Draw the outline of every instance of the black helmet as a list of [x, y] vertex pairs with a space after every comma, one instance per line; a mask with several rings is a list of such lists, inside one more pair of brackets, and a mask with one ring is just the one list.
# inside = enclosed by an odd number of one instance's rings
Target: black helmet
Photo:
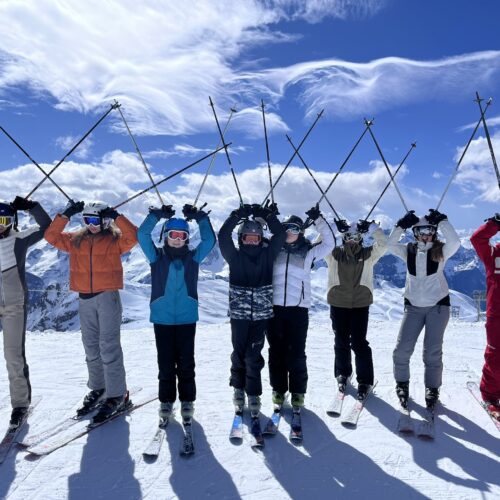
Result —
[[244, 234], [254, 234], [259, 235], [262, 240], [263, 234], [263, 228], [259, 221], [253, 220], [248, 219], [243, 221], [243, 223], [239, 226], [238, 233], [238, 240], [241, 245], [242, 239]]
[[288, 225], [291, 229], [295, 227], [299, 230], [299, 234], [304, 232], [304, 224], [303, 220], [299, 217], [295, 215], [290, 215], [284, 219], [282, 223], [286, 230]]

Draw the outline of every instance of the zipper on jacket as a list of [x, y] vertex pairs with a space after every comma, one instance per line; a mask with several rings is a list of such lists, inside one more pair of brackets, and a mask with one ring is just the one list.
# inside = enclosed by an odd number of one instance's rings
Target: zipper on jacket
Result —
[[93, 245], [93, 240], [91, 237], [90, 242], [90, 293], [93, 293], [93, 278], [92, 274], [93, 272], [92, 267], [92, 263]]
[[284, 304], [282, 305], [286, 306], [287, 292], [287, 284], [288, 268], [289, 264], [290, 252], [289, 253], [288, 251], [287, 256], [285, 271], [285, 275], [284, 294]]

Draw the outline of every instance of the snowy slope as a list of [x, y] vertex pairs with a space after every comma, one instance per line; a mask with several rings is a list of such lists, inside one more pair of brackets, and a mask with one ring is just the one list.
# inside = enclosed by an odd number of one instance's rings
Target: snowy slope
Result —
[[[196, 349], [198, 394], [195, 426], [197, 453], [188, 460], [179, 458], [180, 426], [173, 424], [157, 462], [146, 463], [140, 455], [156, 423], [157, 402], [101, 428], [44, 458], [34, 459], [15, 449], [0, 468], [0, 498], [19, 499], [84, 499], [245, 498], [266, 499], [299, 498], [409, 498], [492, 499], [500, 497], [500, 436], [486, 415], [465, 390], [465, 381], [479, 379], [484, 343], [484, 323], [451, 322], [445, 335], [444, 358], [445, 367], [441, 409], [434, 443], [401, 436], [395, 431], [396, 419], [391, 358], [399, 323], [391, 313], [390, 321], [371, 318], [369, 336], [374, 352], [376, 376], [379, 381], [375, 397], [371, 398], [356, 430], [345, 429], [337, 419], [326, 416], [324, 408], [333, 394], [333, 338], [326, 310], [312, 314], [307, 349], [310, 379], [303, 420], [305, 439], [302, 447], [294, 447], [287, 441], [288, 422], [282, 422], [282, 433], [267, 441], [263, 452], [253, 452], [248, 445], [234, 446], [227, 440], [231, 418], [231, 391], [228, 385], [230, 345], [229, 323], [209, 324], [203, 322], [198, 328]], [[31, 420], [29, 432], [37, 432], [64, 416], [85, 392], [86, 371], [79, 333], [48, 332], [28, 334], [27, 349], [34, 394], [44, 396]], [[124, 328], [123, 342], [129, 386], [143, 386], [147, 392], [156, 390], [156, 356], [152, 328], [145, 326], [141, 328]], [[411, 391], [417, 403], [417, 413], [422, 412], [423, 378], [420, 341], [413, 358]], [[266, 366], [264, 370], [263, 414], [270, 414], [270, 391]], [[8, 393], [5, 367], [0, 362], [0, 395]], [[5, 398], [0, 412], [1, 432], [5, 428], [9, 412]]]

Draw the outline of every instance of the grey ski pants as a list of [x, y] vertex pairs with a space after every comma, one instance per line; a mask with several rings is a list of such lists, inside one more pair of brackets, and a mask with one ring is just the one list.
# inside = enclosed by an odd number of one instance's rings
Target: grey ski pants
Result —
[[88, 370], [88, 387], [93, 390], [106, 388], [106, 397], [115, 397], [124, 395], [126, 390], [126, 381], [122, 350], [120, 340], [120, 328], [122, 316], [122, 306], [118, 291], [107, 291], [90, 298], [79, 299], [79, 310], [83, 344], [85, 351]]
[[410, 380], [410, 359], [421, 331], [425, 327], [423, 347], [423, 358], [425, 369], [424, 379], [426, 387], [437, 388], [441, 387], [443, 366], [442, 359], [442, 347], [444, 334], [450, 315], [450, 306], [437, 305], [429, 307], [418, 307], [410, 305], [406, 305], [404, 314], [395, 348], [393, 352], [393, 361], [394, 377], [397, 382], [406, 382]]
[[29, 369], [25, 355], [26, 319], [26, 305], [16, 305], [0, 306], [0, 319], [3, 331], [3, 342], [4, 354], [8, 375], [11, 404], [13, 408], [18, 407], [28, 407], [31, 400], [31, 387], [29, 377]]

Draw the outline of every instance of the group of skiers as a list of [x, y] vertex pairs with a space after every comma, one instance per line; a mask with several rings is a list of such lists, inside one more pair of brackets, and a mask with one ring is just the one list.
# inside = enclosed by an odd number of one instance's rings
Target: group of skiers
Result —
[[[341, 244], [337, 245], [334, 232], [316, 205], [306, 212], [306, 220], [295, 214], [280, 221], [275, 203], [263, 205], [239, 205], [221, 226], [218, 236], [220, 250], [229, 267], [229, 311], [232, 347], [230, 378], [235, 408], [242, 409], [246, 399], [252, 416], [257, 417], [261, 407], [263, 357], [262, 352], [266, 337], [269, 345], [269, 370], [273, 404], [282, 405], [288, 391], [295, 411], [303, 407], [307, 386], [306, 342], [311, 301], [311, 272], [315, 262], [325, 258], [328, 268], [327, 298], [335, 339], [335, 378], [343, 392], [353, 372], [350, 352], [354, 350], [358, 400], [364, 400], [375, 382], [372, 352], [367, 337], [370, 305], [373, 301], [373, 267], [387, 250], [406, 262], [405, 310], [393, 356], [396, 391], [403, 407], [408, 403], [410, 375], [409, 363], [420, 332], [424, 329], [425, 401], [430, 408], [436, 404], [442, 380], [442, 349], [444, 332], [450, 316], [450, 296], [443, 270], [446, 262], [460, 247], [459, 237], [445, 215], [435, 210], [420, 218], [410, 211], [400, 218], [388, 238], [376, 223], [363, 220], [350, 225], [344, 220], [335, 220]], [[12, 203], [0, 203], [0, 313], [12, 408], [11, 427], [19, 426], [25, 418], [32, 397], [25, 352], [27, 293], [24, 261], [29, 247], [44, 238], [54, 247], [69, 254], [70, 289], [79, 294], [79, 315], [88, 372], [88, 392], [77, 414], [82, 416], [94, 411], [92, 422], [99, 423], [130, 405], [120, 339], [122, 312], [119, 290], [123, 288], [122, 256], [139, 243], [151, 267], [150, 320], [153, 324], [158, 357], [160, 418], [168, 420], [178, 393], [183, 419], [192, 419], [196, 394], [194, 345], [198, 310], [197, 282], [200, 265], [218, 241], [207, 212], [186, 204], [179, 219], [170, 205], [151, 209], [139, 228], [104, 202], [72, 202], [52, 221], [39, 203], [17, 196]], [[500, 413], [500, 245], [492, 246], [489, 241], [500, 229], [500, 214], [496, 214], [475, 232], [471, 240], [487, 271], [487, 343], [481, 390], [486, 405]], [[21, 231], [17, 228], [17, 211], [28, 211], [38, 224]], [[194, 248], [189, 248], [190, 220], [199, 226], [200, 243]], [[82, 212], [83, 226], [76, 231], [63, 231], [72, 217]], [[151, 237], [156, 224], [162, 223], [162, 246], [157, 246]], [[415, 240], [404, 245], [398, 241], [407, 229], [411, 229]], [[304, 234], [308, 226], [314, 226], [319, 236], [313, 243]], [[374, 242], [368, 246], [365, 241], [370, 233]], [[237, 245], [232, 235], [237, 226]], [[266, 226], [273, 236], [265, 238]], [[444, 236], [445, 242], [438, 239], [438, 232]]]

